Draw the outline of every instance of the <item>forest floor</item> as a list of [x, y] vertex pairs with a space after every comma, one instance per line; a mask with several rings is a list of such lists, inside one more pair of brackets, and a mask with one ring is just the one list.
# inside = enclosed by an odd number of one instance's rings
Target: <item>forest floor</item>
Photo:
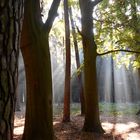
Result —
[[[55, 115], [54, 118], [54, 122], [53, 120], [55, 135], [57, 140], [140, 140], [140, 116], [132, 115], [126, 115], [120, 116], [122, 115], [116, 116], [116, 114], [112, 115], [106, 115], [105, 113], [101, 113], [101, 119], [102, 125], [106, 133], [102, 135], [90, 133], [86, 133], [81, 131], [83, 125], [84, 119], [84, 117], [77, 114], [73, 114], [71, 117], [71, 122], [67, 123], [62, 123], [62, 115]], [[14, 133], [14, 140], [19, 140], [21, 139], [24, 127], [24, 116], [22, 112], [16, 112], [15, 120]]]

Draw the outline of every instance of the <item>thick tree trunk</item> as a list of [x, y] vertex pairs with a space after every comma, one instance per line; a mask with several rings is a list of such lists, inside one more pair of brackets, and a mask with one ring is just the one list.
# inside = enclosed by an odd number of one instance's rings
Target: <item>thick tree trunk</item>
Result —
[[23, 137], [23, 140], [53, 140], [54, 138], [53, 131], [52, 108], [52, 84], [51, 65], [49, 47], [49, 43], [48, 39], [50, 30], [56, 14], [60, 0], [54, 0], [51, 7], [49, 11], [48, 18], [45, 24], [42, 23], [40, 9], [40, 1], [38, 0], [27, 0], [25, 4], [25, 13], [23, 25], [22, 35], [21, 42], [22, 44], [21, 49], [24, 61], [25, 67], [26, 76], [27, 94], [26, 114], [25, 119], [25, 125]]
[[82, 25], [82, 36], [84, 55], [84, 76], [85, 92], [85, 105], [86, 109], [85, 114], [85, 120], [83, 130], [85, 131], [101, 133], [104, 132], [101, 126], [100, 120], [99, 118], [99, 114], [98, 97], [97, 88], [96, 69], [96, 55], [97, 57], [96, 48], [97, 50], [96, 45], [94, 41], [93, 30], [93, 21], [92, 16], [93, 12], [92, 1], [88, 0], [85, 2], [84, 0], [80, 0], [80, 6], [82, 17], [81, 21]]
[[65, 74], [65, 80], [64, 95], [64, 105], [63, 118], [63, 122], [69, 122], [70, 120], [70, 94], [71, 90], [70, 89], [71, 73], [71, 55], [70, 51], [71, 53], [70, 48], [70, 31], [69, 22], [68, 7], [68, 0], [64, 0], [64, 7], [65, 23], [65, 38], [66, 54], [66, 59]]
[[27, 85], [27, 97], [26, 112], [26, 116], [24, 133], [23, 140], [30, 140], [32, 139], [37, 140], [41, 140], [45, 139], [52, 140], [53, 138], [53, 134], [52, 113], [52, 85], [51, 80], [52, 82], [51, 75], [50, 60], [48, 48], [49, 48], [48, 41], [47, 39], [40, 35], [37, 40], [38, 41], [34, 40], [34, 44], [29, 37], [28, 39], [30, 40], [29, 42], [30, 46], [26, 46], [22, 48], [22, 53], [24, 58], [26, 75]]
[[[72, 32], [73, 40], [74, 44], [75, 52], [76, 61], [77, 69], [80, 68], [80, 60], [78, 46], [76, 34], [74, 20], [73, 22], [72, 10], [70, 6], [69, 10], [71, 22]], [[83, 93], [84, 95], [83, 88], [82, 78], [82, 74], [81, 72], [78, 76], [80, 91], [80, 95], [81, 109], [81, 115], [84, 115], [85, 113], [85, 106], [84, 97]]]
[[15, 108], [16, 94], [17, 88], [18, 68], [18, 56], [19, 48], [20, 32], [21, 28], [20, 23], [22, 15], [23, 2], [22, 0], [16, 1], [18, 0], [11, 0], [7, 1], [0, 1], [0, 140], [12, 140], [13, 136], [14, 112]]
[[52, 140], [53, 138], [53, 134], [52, 113], [52, 81], [51, 72], [50, 55], [49, 50], [48, 37], [45, 31], [43, 32], [40, 25], [37, 25], [36, 21], [35, 21], [30, 12], [30, 8], [32, 8], [32, 3], [27, 1], [26, 5], [25, 6], [25, 15], [23, 24], [22, 39], [21, 37], [22, 43], [21, 49], [24, 61], [26, 75], [27, 95], [26, 97], [27, 99], [26, 107], [25, 126], [23, 137], [23, 140], [41, 140], [45, 139]]

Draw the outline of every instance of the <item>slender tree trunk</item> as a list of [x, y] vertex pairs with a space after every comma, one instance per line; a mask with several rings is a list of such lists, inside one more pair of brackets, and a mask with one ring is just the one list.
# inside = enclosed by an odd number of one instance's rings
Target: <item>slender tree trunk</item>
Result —
[[[73, 22], [72, 10], [70, 6], [69, 10], [71, 22], [72, 32], [73, 40], [74, 44], [75, 52], [76, 61], [77, 69], [80, 68], [80, 60], [78, 46], [76, 34], [74, 20]], [[78, 76], [79, 83], [80, 89], [80, 95], [81, 109], [81, 115], [84, 115], [85, 114], [85, 110], [84, 95], [83, 89], [82, 78], [82, 74], [81, 72]]]
[[101, 133], [104, 132], [101, 126], [100, 120], [99, 117], [99, 111], [98, 98], [97, 87], [96, 68], [96, 59], [97, 53], [96, 51], [97, 47], [94, 41], [93, 28], [93, 21], [92, 17], [93, 11], [92, 1], [88, 0], [86, 2], [83, 0], [79, 0], [80, 4], [81, 13], [82, 17], [81, 21], [82, 25], [82, 33], [81, 31], [83, 44], [84, 58], [84, 81], [85, 87], [84, 85], [85, 101], [85, 105], [86, 109], [85, 114], [85, 120], [83, 130], [85, 131]]
[[115, 84], [114, 79], [115, 81], [114, 76], [115, 76], [114, 73], [114, 62], [112, 54], [111, 56], [111, 78], [112, 76], [111, 81], [112, 81], [111, 84], [111, 90], [110, 101], [111, 103], [115, 103]]
[[[140, 82], [140, 68], [138, 68], [138, 81]], [[136, 115], [140, 115], [140, 109], [139, 109], [136, 114]], [[140, 95], [139, 94], [138, 99], [139, 99], [140, 99]], [[137, 84], [139, 84], [140, 86], [140, 83]], [[138, 57], [137, 55], [136, 57]], [[139, 101], [139, 100], [138, 100], [138, 101]]]
[[65, 38], [66, 54], [66, 59], [65, 74], [65, 80], [64, 95], [64, 105], [63, 118], [63, 122], [69, 122], [70, 120], [70, 90], [71, 92], [70, 88], [71, 74], [71, 55], [70, 51], [71, 53], [70, 48], [70, 31], [69, 22], [68, 7], [68, 0], [64, 0], [64, 15], [65, 19], [64, 17], [65, 23]]
[[40, 6], [40, 1], [38, 0], [27, 0], [25, 4], [25, 15], [23, 24], [22, 37], [22, 41], [21, 39], [22, 44], [21, 49], [24, 61], [25, 67], [26, 77], [27, 93], [26, 114], [25, 121], [25, 125], [23, 137], [23, 140], [53, 140], [54, 136], [53, 134], [52, 107], [52, 85], [51, 66], [50, 55], [49, 46], [49, 42], [48, 38], [49, 36], [49, 32], [52, 26], [57, 10], [60, 0], [54, 0], [52, 4], [51, 8], [49, 12], [48, 18], [45, 24], [42, 23], [40, 9], [39, 4]]
[[13, 136], [13, 130], [15, 105], [16, 97], [17, 86], [18, 70], [18, 63], [19, 43], [20, 38], [21, 22], [23, 5], [23, 1], [22, 0], [16, 1], [18, 0], [10, 0], [8, 1], [0, 1], [0, 140], [12, 140]]

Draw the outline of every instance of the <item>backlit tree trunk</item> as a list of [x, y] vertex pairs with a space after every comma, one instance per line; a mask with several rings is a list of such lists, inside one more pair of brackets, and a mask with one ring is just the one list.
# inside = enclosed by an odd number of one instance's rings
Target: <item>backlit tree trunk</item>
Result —
[[85, 120], [83, 130], [85, 131], [101, 133], [103, 132], [103, 130], [101, 126], [99, 115], [98, 97], [97, 88], [96, 69], [96, 60], [97, 54], [96, 49], [97, 49], [96, 45], [94, 41], [93, 28], [93, 21], [92, 17], [93, 11], [93, 1], [87, 0], [79, 0], [80, 4], [81, 13], [82, 17], [81, 21], [82, 27], [82, 33], [81, 31], [83, 44], [84, 58], [84, 84], [85, 101], [85, 105], [86, 109], [85, 114]]
[[[70, 6], [69, 11], [71, 21], [72, 33], [74, 45], [75, 51], [76, 63], [77, 69], [80, 68], [80, 60], [78, 46], [76, 34], [74, 20], [73, 21], [72, 10]], [[80, 89], [80, 95], [81, 109], [81, 115], [84, 115], [85, 113], [85, 108], [84, 97], [83, 88], [82, 77], [82, 73], [81, 71], [79, 75], [78, 73], [78, 77]]]
[[10, 0], [8, 1], [0, 1], [0, 140], [12, 140], [13, 134], [14, 115], [16, 96], [17, 85], [18, 67], [18, 60], [19, 44], [21, 27], [22, 9], [23, 4], [23, 0]]
[[40, 1], [38, 0], [27, 0], [25, 4], [25, 15], [23, 24], [22, 37], [22, 41], [21, 39], [22, 44], [21, 48], [24, 61], [25, 65], [26, 78], [27, 92], [26, 116], [25, 121], [25, 125], [23, 137], [23, 140], [51, 140], [54, 138], [53, 133], [52, 112], [52, 86], [51, 65], [50, 58], [49, 43], [48, 36], [49, 38], [49, 33], [56, 15], [57, 10], [60, 0], [54, 0], [50, 9], [49, 13], [48, 18], [45, 24], [42, 23], [40, 9]]
[[114, 83], [115, 80], [114, 75], [115, 77], [114, 72], [114, 62], [112, 54], [111, 56], [111, 82], [112, 80], [111, 85], [111, 93], [110, 98], [111, 96], [110, 101], [111, 103], [115, 103], [115, 81]]
[[65, 25], [65, 40], [66, 54], [66, 58], [65, 73], [65, 80], [64, 95], [64, 107], [63, 118], [63, 122], [69, 122], [70, 120], [70, 95], [71, 89], [70, 91], [71, 71], [71, 60], [70, 45], [70, 31], [69, 22], [68, 7], [68, 0], [64, 0], [64, 9]]

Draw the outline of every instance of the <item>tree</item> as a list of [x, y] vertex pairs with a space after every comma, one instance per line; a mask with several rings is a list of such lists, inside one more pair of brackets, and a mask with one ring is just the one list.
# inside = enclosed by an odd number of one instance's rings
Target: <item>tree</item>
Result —
[[[72, 32], [73, 40], [75, 51], [75, 55], [76, 61], [77, 71], [80, 67], [80, 60], [78, 46], [77, 38], [75, 28], [74, 20], [73, 19], [72, 9], [70, 6], [69, 11], [69, 13], [71, 22]], [[81, 109], [81, 115], [84, 115], [85, 113], [85, 108], [84, 97], [83, 93], [84, 95], [83, 90], [82, 76], [82, 72], [81, 71], [79, 75], [78, 73], [78, 80], [80, 88], [80, 95]]]
[[70, 32], [69, 21], [68, 6], [68, 0], [64, 0], [64, 9], [65, 25], [65, 39], [66, 55], [66, 59], [65, 74], [65, 79], [64, 94], [64, 107], [63, 118], [63, 122], [69, 122], [70, 120], [70, 87], [71, 83], [70, 85], [71, 77], [71, 59], [70, 44]]
[[38, 0], [27, 0], [25, 3], [25, 14], [23, 24], [22, 35], [21, 44], [22, 42], [21, 49], [25, 66], [26, 77], [27, 93], [26, 113], [25, 120], [25, 125], [23, 137], [23, 140], [30, 140], [32, 139], [37, 140], [41, 140], [45, 139], [52, 140], [54, 136], [53, 135], [52, 112], [52, 86], [51, 65], [50, 61], [49, 40], [49, 33], [51, 29], [54, 20], [57, 14], [57, 11], [60, 0], [53, 0], [51, 7], [48, 14], [48, 17], [45, 23], [42, 22], [41, 15], [40, 1]]
[[14, 115], [16, 96], [18, 72], [18, 61], [19, 43], [20, 39], [21, 21], [23, 12], [23, 0], [11, 0], [7, 1], [0, 1], [0, 140], [11, 140], [13, 136], [13, 129]]
[[96, 63], [97, 51], [96, 53], [97, 48], [96, 44], [94, 40], [93, 27], [93, 20], [92, 16], [93, 12], [93, 8], [102, 0], [97, 0], [93, 1], [87, 0], [86, 2], [83, 0], [79, 0], [80, 3], [81, 17], [82, 30], [81, 32], [83, 45], [84, 59], [84, 86], [85, 104], [85, 120], [83, 130], [86, 131], [92, 132], [103, 133], [104, 131], [101, 126], [101, 125], [99, 117], [98, 95], [97, 90], [96, 68]]

